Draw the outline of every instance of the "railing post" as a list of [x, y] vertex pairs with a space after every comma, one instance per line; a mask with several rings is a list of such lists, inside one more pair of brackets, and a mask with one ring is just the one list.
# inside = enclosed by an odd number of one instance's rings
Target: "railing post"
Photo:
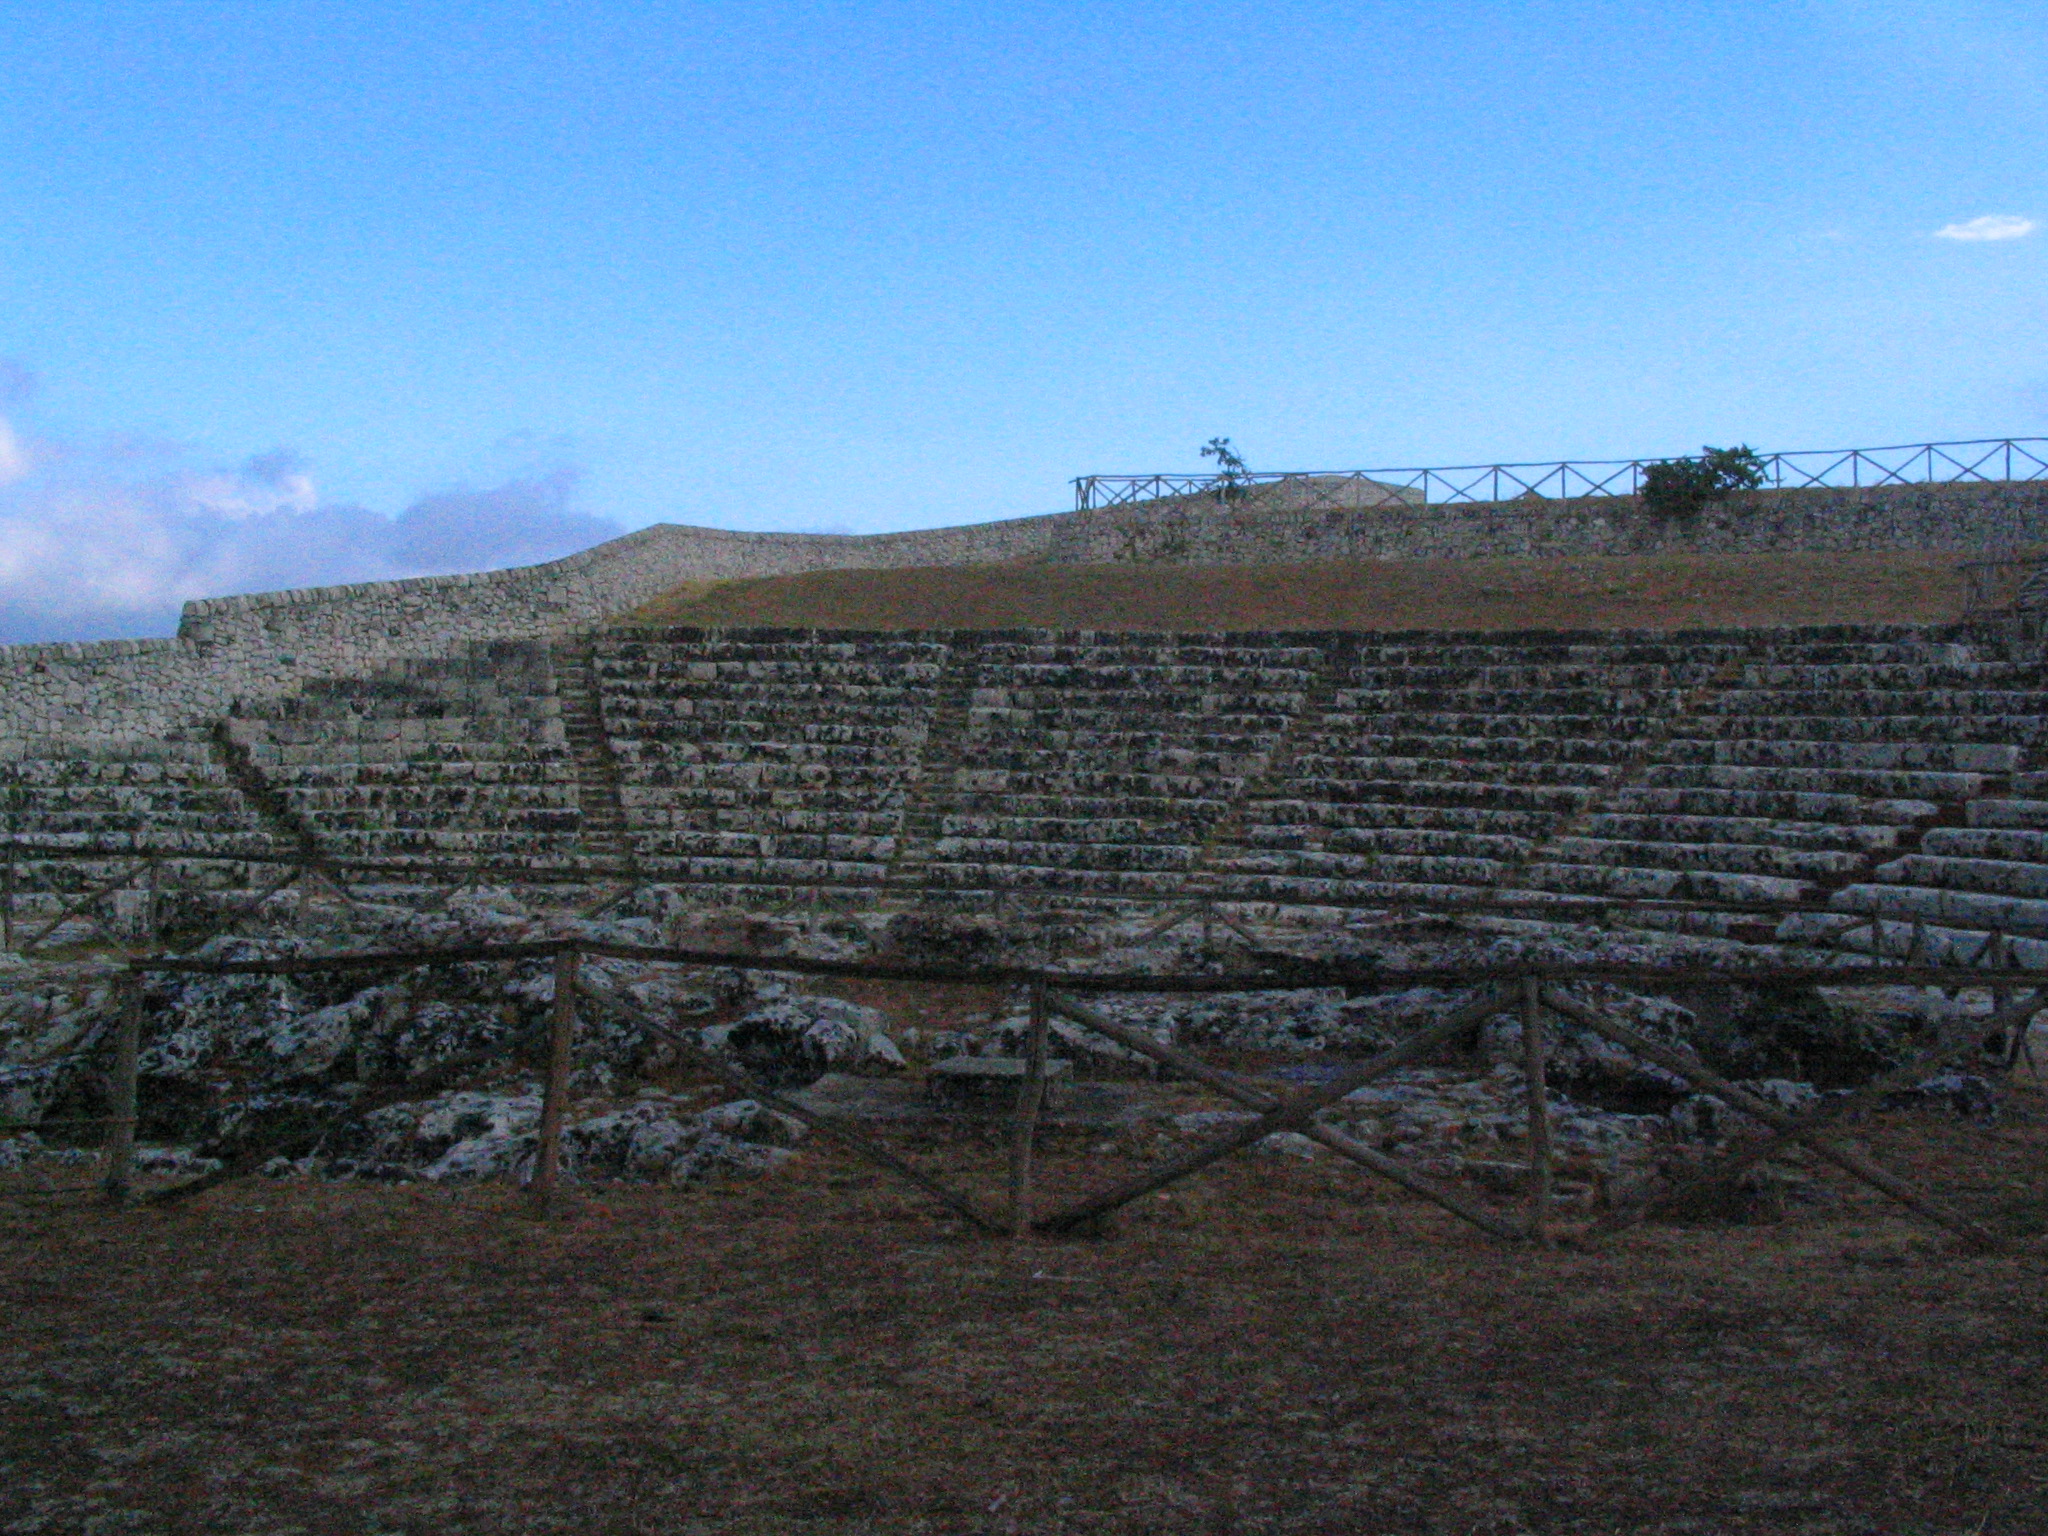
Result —
[[572, 1046], [576, 1023], [575, 997], [581, 952], [569, 946], [555, 956], [547, 1069], [535, 1164], [529, 1188], [534, 1207], [543, 1214], [550, 1211], [558, 1184], [561, 1130], [565, 1113]]
[[107, 1199], [117, 1205], [126, 1204], [130, 1196], [137, 1113], [138, 1056], [143, 1007], [143, 978], [138, 972], [125, 973], [121, 987], [121, 1010], [115, 1036], [115, 1048], [109, 1095], [111, 1112], [106, 1143], [107, 1171], [102, 1185]]
[[1524, 975], [1521, 981], [1523, 1063], [1527, 1096], [1530, 1216], [1528, 1230], [1533, 1241], [1548, 1245], [1551, 1192], [1551, 1127], [1547, 1091], [1547, 1051], [1541, 1014], [1540, 981], [1534, 973]]
[[1024, 1076], [1017, 1095], [1013, 1133], [1011, 1180], [1012, 1234], [1016, 1239], [1027, 1236], [1031, 1227], [1031, 1187], [1035, 1138], [1043, 1096], [1045, 1056], [1048, 1030], [1048, 1013], [1045, 983], [1034, 980], [1029, 987], [1029, 1023]]

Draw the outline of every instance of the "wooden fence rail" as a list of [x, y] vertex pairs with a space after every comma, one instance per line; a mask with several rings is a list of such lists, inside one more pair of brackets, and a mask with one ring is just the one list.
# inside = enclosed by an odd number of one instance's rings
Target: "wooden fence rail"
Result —
[[[529, 943], [411, 948], [252, 961], [151, 954], [130, 960], [123, 983], [111, 1076], [106, 1193], [116, 1203], [130, 1199], [145, 978], [150, 975], [291, 975], [380, 972], [483, 961], [550, 960], [554, 971], [543, 1116], [529, 1193], [544, 1211], [555, 1197], [578, 997], [611, 1010], [738, 1092], [791, 1117], [909, 1184], [982, 1231], [1015, 1235], [1071, 1233], [1279, 1132], [1295, 1130], [1499, 1239], [1547, 1242], [1554, 1237], [1545, 1012], [1587, 1029], [1718, 1099], [1765, 1134], [1733, 1141], [1702, 1176], [1666, 1196], [1738, 1174], [1790, 1141], [1976, 1247], [1997, 1246], [1993, 1234], [1830, 1134], [1839, 1123], [1975, 1047], [1991, 1032], [2023, 1029], [2048, 998], [2036, 990], [2002, 995], [1989, 1019], [1951, 1019], [1934, 1046], [1845, 1099], [1797, 1116], [1728, 1081], [1683, 1047], [1654, 1039], [1569, 988], [1580, 980], [1629, 981], [1679, 988], [1759, 975], [1725, 968], [1519, 963], [1397, 971], [1332, 961], [1297, 962], [1251, 975], [1104, 973], [1026, 966], [906, 965], [561, 939]], [[639, 964], [774, 972], [916, 984], [1023, 985], [1031, 1001], [1026, 1077], [1013, 1111], [1010, 1209], [1007, 1220], [849, 1123], [784, 1094], [623, 993], [585, 957]], [[1361, 1086], [1423, 1059], [1503, 1011], [1520, 1013], [1528, 1113], [1529, 1212], [1525, 1223], [1509, 1222], [1320, 1119]], [[1042, 1107], [1049, 1017], [1055, 1014], [1217, 1091], [1256, 1116], [1164, 1163], [1039, 1217], [1033, 1214], [1033, 1153]], [[1335, 984], [1372, 990], [1434, 983], [1468, 990], [1467, 999], [1442, 1018], [1317, 1087], [1284, 1093], [1276, 1083], [1224, 1072], [1089, 1005], [1087, 994], [1203, 995]], [[1983, 988], [1985, 973], [1956, 967], [1773, 968], [1765, 979], [1843, 985]], [[1574, 1241], [1605, 1235], [1640, 1220], [1653, 1202], [1581, 1227]]]

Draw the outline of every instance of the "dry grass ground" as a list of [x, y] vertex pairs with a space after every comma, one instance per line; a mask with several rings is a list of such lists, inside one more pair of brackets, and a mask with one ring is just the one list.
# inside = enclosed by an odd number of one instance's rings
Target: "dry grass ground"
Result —
[[1016, 565], [825, 571], [793, 576], [689, 584], [627, 616], [629, 622], [687, 625], [777, 625], [863, 629], [1044, 627], [1171, 630], [1683, 628], [1790, 624], [1946, 622], [1961, 617], [1965, 599], [1959, 556], [1944, 552], [1887, 552], [1862, 554], [1671, 555], [1554, 560], [1437, 560], [1246, 566]]
[[[1770, 1226], [1653, 1226], [1592, 1253], [1508, 1250], [1338, 1164], [1241, 1158], [1136, 1209], [1104, 1239], [1016, 1244], [968, 1235], [863, 1166], [815, 1149], [780, 1177], [699, 1189], [585, 1190], [552, 1221], [529, 1219], [508, 1190], [241, 1183], [179, 1208], [117, 1212], [0, 1199], [0, 1277], [6, 1316], [0, 1409], [0, 1531], [28, 1533], [665, 1533], [1379, 1533], [2016, 1536], [2048, 1529], [2048, 1319], [2043, 1295], [2047, 1102], [2030, 1088], [2018, 1096], [2035, 1119], [1992, 1131], [1925, 1114], [1888, 1116], [1860, 1130], [1873, 1150], [2023, 1241], [1997, 1256], [1958, 1254], [1851, 1188]], [[1159, 1149], [1062, 1141], [1047, 1150], [1049, 1182], [1092, 1185]], [[922, 1155], [995, 1173], [998, 1148], [925, 1145]]]

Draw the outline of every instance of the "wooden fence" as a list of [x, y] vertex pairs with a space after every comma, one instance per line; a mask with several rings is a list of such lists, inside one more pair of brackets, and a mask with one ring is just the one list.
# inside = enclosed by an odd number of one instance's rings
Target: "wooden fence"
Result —
[[[1989, 1035], [2022, 1032], [2048, 999], [2041, 991], [2000, 988], [1990, 1018], [1971, 1020], [1952, 1010], [1937, 1038], [1892, 1071], [1799, 1116], [1730, 1081], [1683, 1047], [1652, 1038], [1573, 985], [1585, 979], [1669, 988], [1728, 982], [1982, 988], [1984, 972], [1947, 967], [1665, 967], [1627, 964], [1507, 965], [1390, 971], [1367, 963], [1300, 961], [1248, 974], [1095, 973], [1058, 967], [889, 963], [571, 940], [234, 960], [157, 955], [130, 961], [115, 1042], [106, 1191], [118, 1202], [130, 1198], [144, 979], [150, 975], [303, 975], [339, 972], [387, 974], [425, 967], [546, 958], [554, 967], [542, 1116], [531, 1194], [543, 1208], [556, 1197], [571, 1055], [581, 1005], [606, 1010], [675, 1049], [679, 1058], [909, 1184], [987, 1234], [1061, 1234], [1089, 1228], [1114, 1211], [1281, 1132], [1296, 1132], [1501, 1240], [1551, 1242], [1558, 1236], [1549, 1182], [1552, 1114], [1546, 1081], [1553, 1017], [1588, 1031], [1716, 1098], [1760, 1129], [1735, 1140], [1688, 1180], [1660, 1184], [1567, 1234], [1583, 1242], [1634, 1225], [1659, 1207], [1731, 1180], [1780, 1148], [1794, 1143], [1976, 1248], [1998, 1246], [1989, 1230], [1843, 1140], [1840, 1127], [1859, 1113], [1977, 1050]], [[847, 1119], [784, 1094], [582, 966], [586, 955], [650, 965], [729, 968], [916, 985], [973, 983], [1024, 987], [1031, 1001], [1023, 1085], [1012, 1113], [1009, 1209], [994, 1210], [938, 1173], [916, 1164]], [[1318, 1119], [1356, 1090], [1448, 1046], [1503, 1009], [1518, 1013], [1523, 1029], [1523, 1071], [1529, 1127], [1529, 1200], [1521, 1218], [1504, 1217]], [[1222, 1095], [1254, 1115], [1157, 1167], [1040, 1212], [1032, 1163], [1042, 1121], [1048, 1022], [1056, 1015]], [[1089, 999], [1112, 994], [1184, 995], [1251, 992], [1332, 985], [1360, 990], [1439, 985], [1466, 994], [1437, 1021], [1310, 1089], [1228, 1072], [1105, 1013]], [[176, 1197], [188, 1184], [150, 1198]]]

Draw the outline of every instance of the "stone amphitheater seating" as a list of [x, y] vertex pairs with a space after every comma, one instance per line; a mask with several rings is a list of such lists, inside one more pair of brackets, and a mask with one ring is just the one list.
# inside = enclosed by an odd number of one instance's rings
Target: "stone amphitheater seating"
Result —
[[[277, 847], [261, 819], [235, 789], [202, 733], [184, 737], [129, 743], [115, 750], [78, 751], [60, 738], [30, 743], [27, 756], [0, 761], [0, 802], [4, 802], [8, 827], [23, 844], [172, 854], [159, 872], [166, 882], [184, 888], [225, 888], [245, 885], [248, 872], [238, 865], [175, 858], [177, 854], [271, 853]], [[133, 866], [133, 859], [21, 858], [12, 874], [16, 918], [31, 921], [53, 914], [70, 898], [93, 889]]]
[[926, 822], [913, 826], [899, 878], [903, 884], [975, 889], [1065, 890], [1120, 897], [1153, 897], [1184, 892], [1209, 830], [1226, 816], [1303, 708], [1321, 664], [1320, 649], [1287, 636], [1057, 635], [1040, 633], [984, 636], [961, 664], [971, 695], [954, 740], [923, 782]]
[[887, 876], [908, 790], [925, 748], [948, 638], [907, 633], [857, 636], [798, 630], [705, 631], [680, 629], [606, 639], [592, 657], [626, 827], [641, 868], [653, 876], [703, 883], [778, 886], [873, 884]]
[[[1653, 634], [1397, 635], [1183, 635], [1047, 632], [618, 631], [597, 636], [570, 675], [539, 645], [501, 645], [319, 683], [232, 726], [290, 814], [331, 855], [444, 863], [471, 856], [567, 866], [605, 837], [652, 881], [779, 900], [808, 887], [978, 902], [1007, 892], [1113, 903], [1207, 894], [1226, 901], [1345, 907], [1493, 898], [1562, 911], [1648, 898], [1716, 906], [1741, 933], [1958, 961], [1989, 955], [2048, 970], [2048, 674], [2036, 647], [1985, 631], [1847, 628]], [[25, 834], [93, 841], [157, 827], [178, 838], [260, 839], [265, 832], [197, 740], [128, 761], [71, 762], [51, 751], [7, 765]], [[557, 689], [568, 688], [588, 741], [573, 751]]]
[[499, 642], [479, 645], [452, 659], [395, 663], [367, 677], [311, 680], [298, 695], [236, 717], [230, 729], [293, 817], [329, 856], [356, 859], [447, 862], [491, 857], [547, 865], [574, 861], [580, 822], [578, 786], [563, 735], [545, 646]]

